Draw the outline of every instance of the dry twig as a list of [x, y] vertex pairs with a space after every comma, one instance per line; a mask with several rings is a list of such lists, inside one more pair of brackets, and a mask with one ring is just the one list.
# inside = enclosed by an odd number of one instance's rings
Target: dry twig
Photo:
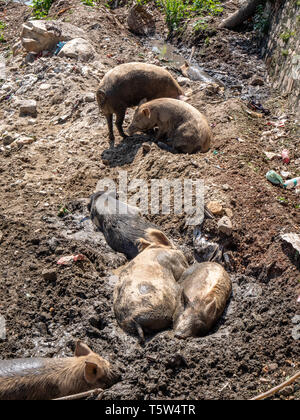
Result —
[[[85, 398], [90, 396], [93, 397], [98, 395], [104, 392], [103, 389], [99, 389], [101, 388], [97, 389], [73, 395], [67, 396], [60, 398], [54, 399], [54, 401], [64, 401], [77, 400]], [[102, 398], [97, 398], [100, 399]]]
[[300, 379], [300, 371], [298, 371], [295, 375], [288, 380], [281, 384], [273, 388], [265, 393], [261, 394], [254, 398], [250, 400], [253, 400], [251, 401], [258, 400], [262, 400], [267, 398], [275, 394], [282, 389], [296, 381], [299, 377]]

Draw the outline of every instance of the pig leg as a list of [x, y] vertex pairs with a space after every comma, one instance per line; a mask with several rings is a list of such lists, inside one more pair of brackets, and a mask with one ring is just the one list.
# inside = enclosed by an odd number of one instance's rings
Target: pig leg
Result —
[[113, 116], [112, 114], [108, 114], [107, 116], [106, 114], [107, 123], [109, 131], [109, 136], [110, 142], [112, 145], [113, 147], [114, 143], [114, 139], [113, 126]]
[[124, 137], [128, 137], [127, 136], [124, 132], [122, 127], [125, 116], [126, 110], [127, 109], [120, 111], [116, 114], [117, 116], [116, 121], [116, 125], [120, 135], [121, 136], [124, 138]]

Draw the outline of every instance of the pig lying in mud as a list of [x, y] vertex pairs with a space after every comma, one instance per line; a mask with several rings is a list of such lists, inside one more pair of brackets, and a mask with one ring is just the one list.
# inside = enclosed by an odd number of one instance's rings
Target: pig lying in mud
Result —
[[177, 307], [174, 316], [174, 324], [175, 336], [179, 338], [186, 338], [192, 336], [204, 335], [208, 333], [223, 313], [232, 290], [232, 285], [230, 277], [221, 265], [211, 262], [196, 264], [187, 269], [180, 280], [180, 284], [183, 288], [177, 299]]
[[139, 209], [116, 200], [114, 193], [105, 193], [101, 191], [92, 195], [88, 207], [91, 219], [95, 225], [103, 234], [109, 246], [117, 252], [123, 253], [128, 259], [132, 259], [136, 257], [139, 252], [138, 247], [138, 239], [142, 238], [147, 239], [147, 230], [151, 228], [157, 229], [156, 226], [144, 220], [140, 215]]
[[116, 318], [120, 326], [129, 333], [138, 335], [142, 344], [144, 341], [144, 332], [157, 331], [167, 328], [172, 324], [172, 320], [176, 305], [176, 297], [179, 291], [179, 286], [177, 283], [184, 271], [188, 266], [187, 260], [181, 252], [177, 250], [162, 232], [153, 229], [148, 231], [148, 235], [149, 241], [142, 239], [140, 241], [141, 252], [135, 259], [128, 263], [120, 273], [119, 278], [114, 291], [114, 310]]
[[212, 133], [209, 125], [205, 117], [199, 111], [189, 104], [179, 100], [167, 98], [163, 98], [153, 100], [149, 102], [141, 103], [135, 113], [131, 124], [128, 130], [130, 136], [139, 131], [146, 131], [158, 127], [156, 139], [161, 141], [165, 136], [172, 146], [165, 146], [166, 149], [174, 152], [189, 153], [194, 153], [198, 151], [207, 152], [210, 148], [212, 137]]
[[167, 70], [154, 65], [134, 62], [122, 64], [116, 67], [107, 73], [102, 80], [96, 94], [97, 101], [100, 109], [106, 117], [109, 130], [109, 138], [112, 144], [114, 143], [113, 124], [113, 114], [116, 114], [116, 125], [121, 136], [126, 137], [122, 127], [127, 107], [137, 106], [142, 99], [147, 98], [147, 100], [164, 97], [178, 98], [184, 93], [176, 81]]
[[106, 388], [114, 383], [119, 379], [117, 373], [113, 371], [110, 363], [91, 350], [88, 346], [81, 342], [77, 342], [74, 357], [64, 358], [37, 358], [2, 360], [0, 362], [0, 400], [48, 400], [83, 392], [98, 388]]

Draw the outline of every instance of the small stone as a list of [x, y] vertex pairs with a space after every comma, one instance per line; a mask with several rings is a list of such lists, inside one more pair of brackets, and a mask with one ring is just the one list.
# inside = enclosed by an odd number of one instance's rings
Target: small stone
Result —
[[255, 75], [251, 78], [250, 83], [253, 86], [263, 86], [264, 84], [264, 80], [260, 77], [256, 75]]
[[268, 365], [269, 372], [270, 371], [274, 371], [278, 369], [278, 364], [276, 363], [272, 363]]
[[226, 217], [227, 215], [231, 220], [233, 217], [233, 211], [231, 209], [227, 208], [225, 210]]
[[218, 228], [219, 232], [226, 234], [228, 236], [230, 236], [232, 234], [233, 226], [232, 228], [232, 223], [228, 216], [224, 216], [218, 223]]
[[87, 93], [84, 97], [84, 100], [86, 103], [90, 103], [95, 101], [95, 94], [92, 92]]
[[30, 115], [28, 116], [36, 117], [37, 115], [37, 102], [34, 100], [25, 100], [20, 102], [20, 116], [25, 116]]
[[44, 270], [42, 273], [43, 278], [48, 282], [55, 282], [57, 279], [57, 274], [55, 270]]
[[228, 184], [224, 184], [222, 187], [224, 191], [226, 191], [230, 190], [230, 186]]
[[219, 202], [215, 201], [212, 201], [208, 203], [206, 207], [213, 215], [222, 215], [223, 213], [223, 208], [221, 204]]
[[3, 236], [3, 234], [0, 230], [0, 244], [2, 242]]
[[4, 147], [5, 146], [7, 146], [14, 142], [15, 138], [10, 134], [6, 132], [7, 133], [4, 133], [2, 137]]

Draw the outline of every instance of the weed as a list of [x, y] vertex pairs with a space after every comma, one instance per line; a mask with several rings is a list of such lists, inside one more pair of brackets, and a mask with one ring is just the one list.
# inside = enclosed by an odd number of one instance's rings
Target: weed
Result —
[[295, 36], [295, 32], [294, 32], [286, 31], [288, 32], [284, 32], [280, 34], [280, 38], [285, 42], [287, 42], [291, 37]]

